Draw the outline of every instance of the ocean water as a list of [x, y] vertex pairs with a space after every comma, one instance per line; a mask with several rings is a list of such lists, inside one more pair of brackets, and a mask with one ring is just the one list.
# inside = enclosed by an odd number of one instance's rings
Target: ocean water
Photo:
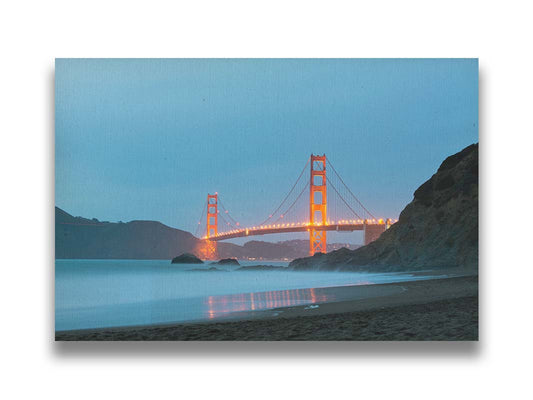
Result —
[[[194, 268], [208, 269], [210, 265], [172, 265], [168, 260], [56, 260], [55, 273], [55, 329], [62, 330], [169, 323], [176, 322], [212, 320], [225, 317], [235, 312], [263, 310], [289, 306], [321, 303], [336, 300], [334, 291], [325, 289], [336, 286], [365, 285], [423, 279], [428, 277], [407, 274], [389, 273], [374, 274], [364, 273], [266, 271], [235, 271], [239, 267], [216, 266], [226, 272], [189, 271]], [[259, 262], [265, 264], [287, 266], [285, 262]], [[254, 265], [258, 262], [241, 262], [241, 265]]]

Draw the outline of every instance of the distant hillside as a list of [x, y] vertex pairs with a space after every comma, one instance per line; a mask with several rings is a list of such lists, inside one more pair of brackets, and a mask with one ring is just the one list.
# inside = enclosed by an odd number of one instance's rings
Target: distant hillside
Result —
[[297, 259], [289, 264], [297, 270], [312, 269], [330, 270], [339, 269], [347, 270], [392, 271], [453, 267], [477, 268], [478, 264], [478, 144], [474, 144], [445, 159], [435, 174], [415, 191], [413, 201], [405, 207], [400, 216], [399, 221], [381, 235], [378, 240], [356, 250], [341, 249], [327, 254], [318, 254], [313, 257]]
[[199, 240], [190, 233], [169, 227], [159, 222], [151, 221], [133, 221], [126, 223], [119, 223], [101, 222], [80, 217], [75, 217], [56, 207], [55, 237], [56, 241], [56, 259], [68, 258], [97, 259], [170, 259], [184, 252], [191, 252], [196, 246]]
[[[200, 240], [188, 232], [169, 227], [157, 221], [133, 221], [126, 223], [115, 223], [73, 216], [56, 206], [55, 211], [55, 225], [56, 259], [169, 259], [186, 252], [192, 253], [200, 256], [197, 252]], [[218, 252], [219, 258], [260, 259], [292, 259], [308, 255], [308, 240], [296, 240], [274, 243], [253, 240], [241, 246], [230, 243], [218, 242]], [[332, 244], [333, 248], [341, 244]]]
[[[304, 257], [308, 256], [309, 252], [309, 239], [296, 239], [294, 240], [290, 240], [278, 242], [278, 244], [282, 244], [292, 249], [293, 258]], [[342, 248], [347, 248], [353, 250], [363, 246], [361, 245], [352, 244], [346, 243], [328, 243], [327, 248], [328, 252], [336, 250]]]

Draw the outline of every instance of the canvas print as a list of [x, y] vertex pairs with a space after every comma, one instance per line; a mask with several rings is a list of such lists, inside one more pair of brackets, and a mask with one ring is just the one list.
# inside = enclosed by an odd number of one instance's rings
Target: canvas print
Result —
[[57, 59], [55, 69], [55, 340], [64, 341], [228, 340], [233, 341], [477, 341], [478, 331], [478, 59]]

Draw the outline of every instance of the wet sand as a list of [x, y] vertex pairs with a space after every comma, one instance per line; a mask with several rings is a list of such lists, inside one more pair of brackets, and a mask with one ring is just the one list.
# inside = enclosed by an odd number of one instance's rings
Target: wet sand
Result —
[[[369, 298], [303, 306], [288, 307], [278, 309], [234, 314], [227, 320], [220, 322], [188, 323], [169, 325], [111, 328], [56, 332], [56, 341], [173, 340], [371, 340], [478, 340], [478, 276], [460, 277], [365, 286], [365, 291], [374, 291], [373, 296]], [[347, 287], [330, 288], [339, 292], [339, 298], [345, 297], [349, 291], [357, 291], [358, 287]]]

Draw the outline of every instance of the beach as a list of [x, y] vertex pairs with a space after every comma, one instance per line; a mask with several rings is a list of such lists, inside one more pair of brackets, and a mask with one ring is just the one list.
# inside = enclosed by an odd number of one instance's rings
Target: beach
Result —
[[[235, 313], [222, 322], [185, 323], [147, 326], [106, 328], [56, 332], [56, 341], [97, 341], [224, 340], [243, 340], [250, 341], [273, 340], [412, 340], [478, 340], [478, 279], [477, 275], [404, 282], [367, 286], [367, 290], [376, 292], [369, 298], [312, 305], [288, 307], [254, 312]], [[356, 290], [358, 286], [331, 288], [341, 293]]]

